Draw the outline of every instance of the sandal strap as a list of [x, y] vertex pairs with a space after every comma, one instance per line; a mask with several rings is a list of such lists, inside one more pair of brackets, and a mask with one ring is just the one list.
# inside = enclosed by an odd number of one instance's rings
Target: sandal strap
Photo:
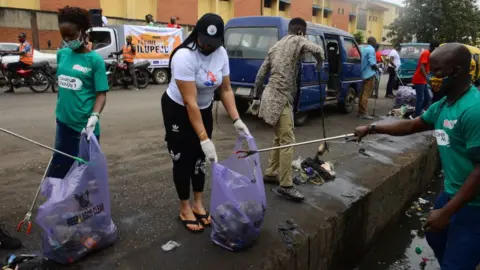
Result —
[[195, 213], [194, 214], [197, 218], [198, 219], [208, 219], [210, 217], [210, 213], [207, 211], [206, 210], [206, 214], [202, 214], [204, 215]]

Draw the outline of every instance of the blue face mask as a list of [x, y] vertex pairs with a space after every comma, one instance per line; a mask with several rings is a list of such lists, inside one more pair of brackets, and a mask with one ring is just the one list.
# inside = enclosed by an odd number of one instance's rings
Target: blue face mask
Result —
[[79, 34], [79, 38], [66, 42], [64, 39], [63, 42], [64, 46], [71, 49], [71, 50], [75, 50], [79, 49], [83, 44], [84, 46], [84, 42], [82, 42], [80, 38], [81, 37]]

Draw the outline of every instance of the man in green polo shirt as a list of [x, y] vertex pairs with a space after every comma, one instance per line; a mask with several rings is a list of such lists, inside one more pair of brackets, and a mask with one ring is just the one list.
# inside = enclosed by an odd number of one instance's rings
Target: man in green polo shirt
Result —
[[395, 136], [403, 136], [433, 129], [433, 134], [436, 138], [445, 177], [444, 185], [445, 189], [436, 200], [434, 209], [429, 215], [424, 225], [427, 241], [434, 251], [442, 270], [465, 269], [475, 269], [480, 262], [480, 91], [472, 85], [469, 76], [469, 70], [471, 55], [466, 47], [458, 43], [448, 43], [433, 52], [430, 57], [430, 68], [435, 77], [443, 79], [446, 96], [431, 106], [423, 115], [412, 120], [404, 120], [389, 124], [369, 125], [355, 128], [355, 132], [360, 139], [368, 134], [377, 133]]

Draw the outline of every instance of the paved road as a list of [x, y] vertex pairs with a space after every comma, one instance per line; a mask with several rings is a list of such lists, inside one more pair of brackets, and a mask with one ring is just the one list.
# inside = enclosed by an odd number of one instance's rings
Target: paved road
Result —
[[[121, 269], [161, 269], [153, 266], [161, 263], [168, 269], [195, 269], [202, 261], [201, 254], [212, 248], [207, 233], [199, 236], [193, 236], [181, 228], [177, 220], [178, 210], [176, 195], [171, 177], [171, 160], [163, 144], [164, 130], [161, 113], [160, 98], [166, 87], [150, 86], [147, 90], [136, 92], [117, 90], [111, 91], [108, 95], [106, 108], [102, 115], [102, 148], [108, 158], [113, 218], [119, 229], [120, 234], [119, 239], [115, 246], [82, 262], [76, 267], [84, 269], [111, 269], [104, 265], [115, 265]], [[50, 155], [47, 151], [7, 135], [0, 133], [0, 184], [2, 192], [0, 199], [0, 223], [4, 223], [11, 232], [24, 215], [32, 199]], [[56, 95], [52, 93], [35, 94], [24, 89], [13, 95], [0, 94], [0, 126], [47, 144], [53, 144], [55, 130], [54, 115]], [[234, 128], [221, 105], [218, 111], [218, 124], [215, 128], [213, 138], [221, 160], [231, 154], [236, 136]], [[337, 135], [351, 132], [356, 125], [366, 122], [355, 117], [355, 113], [343, 115], [334, 106], [326, 107], [326, 119], [327, 135]], [[274, 134], [270, 128], [254, 117], [245, 117], [245, 121], [257, 141], [259, 147], [269, 147]], [[295, 130], [297, 141], [301, 141], [321, 138], [321, 124], [319, 114], [314, 112], [308, 124]], [[331, 152], [326, 155], [328, 159], [340, 164], [347, 148], [351, 153], [355, 152], [353, 146], [349, 148], [345, 145], [333, 144]], [[23, 241], [28, 250], [41, 250], [39, 229], [34, 227], [34, 233], [30, 236], [18, 235]], [[159, 247], [170, 239], [182, 242], [182, 247], [168, 255], [162, 254]], [[382, 98], [377, 101], [377, 115], [384, 115], [390, 109], [393, 102]], [[296, 154], [304, 157], [313, 155], [317, 146], [304, 146], [298, 148]], [[289, 203], [278, 199], [268, 192], [269, 208]], [[222, 258], [225, 266], [233, 263], [226, 254], [219, 251], [219, 256], [226, 255]], [[266, 166], [266, 155], [262, 155], [262, 165]], [[383, 82], [380, 93], [383, 97], [385, 87]], [[247, 263], [237, 256], [238, 263]], [[5, 252], [1, 251], [0, 258], [4, 258]]]

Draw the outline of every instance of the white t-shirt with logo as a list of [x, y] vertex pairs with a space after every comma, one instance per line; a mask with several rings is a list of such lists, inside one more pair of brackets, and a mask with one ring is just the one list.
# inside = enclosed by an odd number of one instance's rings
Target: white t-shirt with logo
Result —
[[222, 83], [224, 76], [228, 76], [230, 73], [228, 56], [224, 47], [221, 47], [208, 56], [201, 54], [198, 49], [192, 51], [191, 49], [183, 48], [178, 50], [173, 57], [171, 65], [172, 78], [167, 90], [167, 94], [172, 100], [181, 105], [184, 105], [182, 97], [175, 80], [195, 82], [197, 89], [197, 102], [200, 109], [208, 108], [212, 103], [214, 92]]
[[392, 57], [393, 57], [393, 62], [396, 67], [397, 72], [398, 71], [401, 65], [401, 62], [400, 57], [398, 53], [395, 49], [392, 49], [389, 54], [389, 58]]

